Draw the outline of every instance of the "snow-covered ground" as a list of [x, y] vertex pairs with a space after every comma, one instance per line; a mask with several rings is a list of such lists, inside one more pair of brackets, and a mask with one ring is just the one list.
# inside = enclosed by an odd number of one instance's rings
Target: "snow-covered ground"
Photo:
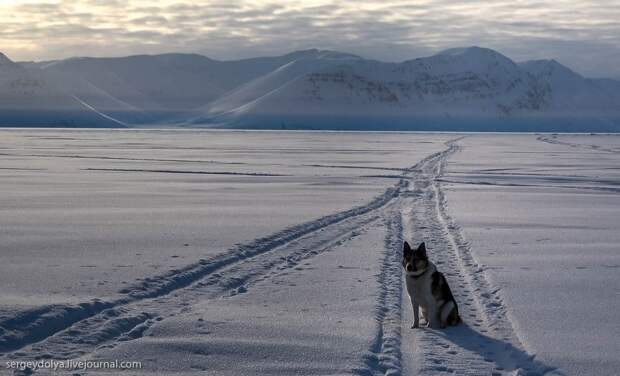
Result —
[[[620, 289], [618, 243], [619, 139], [613, 136], [515, 135], [306, 132], [248, 132], [165, 130], [4, 130], [0, 132], [0, 295], [0, 360], [69, 359], [142, 361], [143, 368], [122, 374], [308, 375], [513, 374], [615, 374], [620, 330], [616, 317]], [[402, 240], [426, 241], [431, 256], [449, 280], [465, 324], [447, 330], [411, 329], [412, 313], [402, 282], [400, 259]]]
[[499, 288], [519, 336], [528, 350], [547, 362], [570, 374], [613, 375], [620, 369], [620, 323], [617, 318], [620, 307], [620, 137], [607, 135], [510, 136], [478, 135], [460, 141], [462, 151], [449, 160], [448, 173], [442, 179], [451, 215], [463, 231], [476, 257], [495, 286]]

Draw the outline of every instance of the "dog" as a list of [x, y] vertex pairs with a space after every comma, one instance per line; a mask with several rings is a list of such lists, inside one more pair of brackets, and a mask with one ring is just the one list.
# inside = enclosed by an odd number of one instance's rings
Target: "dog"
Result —
[[412, 328], [419, 328], [419, 308], [421, 308], [423, 315], [427, 322], [427, 326], [434, 329], [457, 325], [461, 322], [456, 302], [445, 277], [428, 258], [425, 243], [421, 243], [415, 251], [410, 246], [407, 242], [404, 242], [403, 249], [403, 257], [402, 264], [405, 272], [406, 286], [411, 302], [414, 314], [414, 320]]

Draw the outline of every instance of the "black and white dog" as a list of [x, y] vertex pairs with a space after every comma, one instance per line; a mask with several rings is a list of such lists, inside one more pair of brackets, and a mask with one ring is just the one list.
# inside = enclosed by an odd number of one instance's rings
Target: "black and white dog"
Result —
[[425, 243], [421, 243], [418, 248], [414, 251], [407, 242], [404, 242], [402, 264], [405, 271], [406, 286], [412, 304], [414, 315], [414, 322], [412, 328], [419, 328], [419, 308], [421, 308], [423, 315], [427, 322], [427, 327], [434, 328], [444, 328], [450, 325], [457, 325], [461, 320], [459, 316], [457, 304], [454, 298], [446, 279], [443, 274], [439, 272], [434, 264], [428, 260]]

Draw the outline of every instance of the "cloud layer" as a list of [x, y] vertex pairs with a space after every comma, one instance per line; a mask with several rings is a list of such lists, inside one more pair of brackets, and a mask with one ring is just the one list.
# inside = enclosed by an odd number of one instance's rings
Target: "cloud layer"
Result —
[[216, 0], [186, 2], [171, 0], [152, 1], [134, 0], [64, 0], [0, 1], [0, 50], [16, 60], [41, 60], [80, 56], [117, 56], [142, 53], [181, 52], [197, 52], [213, 58], [224, 59], [276, 54], [314, 47], [339, 50], [387, 61], [398, 61], [431, 54], [441, 49], [458, 46], [479, 45], [499, 50], [516, 60], [539, 58], [555, 58], [589, 77], [620, 77], [620, 3], [616, 0], [544, 0], [461, 0], [451, 1], [429, 0], [332, 1], [316, 0], [292, 1], [232, 1]]

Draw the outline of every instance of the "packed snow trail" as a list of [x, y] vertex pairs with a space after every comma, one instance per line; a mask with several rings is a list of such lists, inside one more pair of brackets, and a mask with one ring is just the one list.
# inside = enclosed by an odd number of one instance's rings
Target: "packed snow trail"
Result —
[[[21, 312], [0, 321], [0, 351], [5, 359], [36, 359], [40, 358], [69, 359], [85, 355], [99, 347], [112, 345], [116, 342], [137, 338], [153, 323], [187, 309], [194, 301], [245, 292], [251, 283], [266, 278], [281, 269], [294, 267], [299, 261], [319, 254], [338, 244], [356, 236], [364, 225], [388, 217], [385, 213], [390, 203], [398, 199], [407, 185], [406, 179], [400, 179], [398, 183], [365, 205], [326, 216], [313, 221], [290, 227], [273, 234], [236, 247], [228, 251], [165, 274], [144, 279], [139, 283], [121, 290], [118, 298], [109, 300], [96, 299], [76, 305], [52, 305]], [[411, 174], [427, 161], [442, 153], [435, 153], [425, 158], [413, 167], [404, 170], [404, 174]]]
[[524, 350], [515, 332], [499, 291], [486, 280], [483, 266], [477, 263], [468, 244], [462, 236], [458, 226], [448, 215], [447, 204], [438, 180], [442, 174], [449, 156], [460, 149], [455, 142], [450, 142], [448, 151], [424, 164], [418, 173], [414, 175], [410, 191], [405, 193], [403, 212], [403, 238], [413, 243], [426, 242], [430, 258], [446, 276], [459, 306], [460, 314], [464, 322], [458, 326], [442, 330], [433, 330], [429, 328], [411, 329], [413, 314], [406, 288], [402, 288], [402, 347], [403, 367], [402, 374], [441, 374], [486, 375], [518, 374], [543, 375], [554, 369], [540, 362]]
[[403, 324], [401, 307], [407, 307], [407, 303], [402, 300], [403, 289], [401, 264], [403, 235], [403, 220], [402, 211], [411, 204], [410, 195], [411, 183], [416, 184], [419, 175], [437, 165], [438, 161], [444, 160], [451, 153], [453, 148], [452, 143], [458, 141], [457, 139], [450, 142], [448, 148], [441, 152], [433, 154], [419, 162], [412, 170], [412, 177], [407, 176], [407, 182], [390, 209], [385, 211], [386, 216], [385, 220], [387, 231], [383, 252], [383, 260], [378, 281], [380, 292], [375, 311], [377, 326], [376, 335], [365, 359], [366, 368], [353, 371], [359, 375], [393, 375], [404, 374], [402, 363], [403, 351], [407, 351], [407, 345], [404, 350], [401, 337]]
[[365, 368], [353, 370], [354, 375], [384, 375], [399, 374], [402, 367], [401, 362], [401, 292], [402, 286], [401, 281], [402, 275], [400, 265], [400, 252], [393, 252], [402, 242], [402, 225], [400, 211], [400, 199], [385, 213], [389, 216], [385, 219], [386, 234], [380, 270], [377, 280], [379, 287], [379, 293], [375, 308], [376, 332], [368, 352], [364, 357]]
[[[467, 243], [447, 211], [447, 205], [438, 180], [449, 156], [458, 151], [457, 140], [449, 142], [446, 150], [430, 155], [411, 168], [404, 171], [404, 177], [395, 185], [367, 204], [292, 227], [234, 248], [229, 251], [159, 276], [145, 279], [140, 283], [122, 290], [118, 299], [107, 301], [96, 300], [76, 306], [51, 306], [20, 313], [1, 322], [0, 350], [5, 352], [4, 359], [64, 359], [87, 358], [99, 349], [112, 348], [124, 342], [142, 337], [144, 332], [156, 322], [192, 311], [197, 303], [239, 294], [251, 293], [256, 284], [287, 272], [301, 263], [334, 249], [365, 233], [369, 227], [384, 224], [386, 231], [377, 283], [379, 289], [374, 314], [376, 329], [367, 352], [360, 356], [363, 366], [350, 371], [360, 375], [458, 374], [481, 375], [523, 374], [540, 375], [553, 371], [525, 351], [515, 332], [499, 292], [485, 279], [483, 267], [477, 264]], [[400, 261], [403, 239], [428, 243], [430, 257], [447, 277], [457, 300], [464, 323], [457, 327], [439, 331], [428, 329], [411, 329], [412, 311], [402, 277]]]
[[[381, 291], [376, 309], [377, 333], [366, 360], [367, 369], [355, 370], [358, 375], [423, 375], [448, 374], [471, 375], [542, 375], [555, 372], [553, 368], [538, 361], [524, 350], [514, 330], [498, 289], [493, 287], [484, 276], [484, 270], [475, 260], [457, 225], [448, 215], [446, 202], [439, 184], [439, 180], [449, 156], [458, 151], [457, 140], [448, 143], [448, 149], [430, 157], [419, 164], [408, 185], [395, 203], [396, 208], [388, 213], [392, 218], [386, 218], [387, 233], [384, 252], [384, 260], [378, 280]], [[430, 258], [446, 276], [458, 303], [464, 324], [444, 330], [434, 330], [427, 328], [411, 329], [413, 314], [401, 271], [402, 240], [409, 240], [415, 243], [426, 241]]]
[[302, 260], [315, 256], [340, 243], [356, 236], [364, 225], [379, 219], [375, 211], [388, 203], [393, 194], [391, 188], [387, 193], [363, 208], [358, 208], [324, 218], [320, 220], [288, 229], [268, 237], [256, 240], [250, 244], [242, 245], [233, 251], [172, 272], [166, 275], [146, 279], [140, 284], [122, 290], [124, 297], [108, 302], [97, 301], [76, 306], [55, 306], [27, 312], [0, 323], [4, 330], [4, 348], [19, 347], [16, 352], [7, 355], [11, 358], [37, 358], [43, 356], [58, 359], [72, 358], [83, 355], [108, 342], [136, 337], [155, 321], [174, 315], [197, 300], [215, 298], [228, 294], [234, 294], [247, 291], [248, 284], [269, 277], [273, 272], [294, 267]]

